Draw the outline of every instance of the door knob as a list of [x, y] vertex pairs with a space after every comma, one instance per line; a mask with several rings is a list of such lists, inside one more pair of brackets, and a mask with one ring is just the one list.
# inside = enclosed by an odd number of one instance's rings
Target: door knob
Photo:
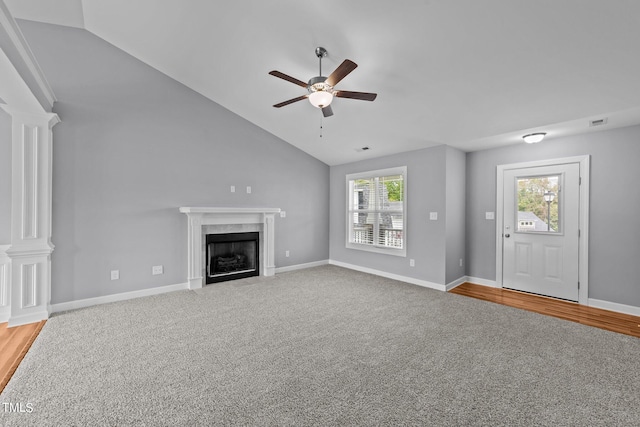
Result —
[[509, 238], [510, 236], [510, 234], [505, 234], [504, 236], [505, 238]]

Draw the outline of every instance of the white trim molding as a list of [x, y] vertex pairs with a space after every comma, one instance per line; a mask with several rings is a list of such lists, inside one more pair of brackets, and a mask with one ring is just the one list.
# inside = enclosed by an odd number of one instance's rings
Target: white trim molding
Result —
[[469, 276], [466, 277], [466, 282], [473, 283], [471, 284], [476, 284], [489, 287], [501, 287], [499, 286], [498, 286], [495, 280], [491, 280], [485, 279]]
[[420, 286], [441, 291], [445, 291], [447, 290], [445, 285], [401, 275], [396, 274], [361, 266], [356, 265], [333, 260], [329, 260], [329, 264], [353, 270], [375, 275]]
[[306, 263], [289, 266], [279, 267], [274, 268], [276, 274], [305, 269], [315, 267], [321, 266], [330, 264], [328, 259], [324, 260]]
[[468, 281], [467, 278], [468, 280], [467, 276], [463, 276], [459, 278], [447, 284], [446, 283], [445, 289], [447, 292], [464, 283]]
[[640, 307], [633, 306], [617, 303], [601, 300], [589, 298], [589, 306], [592, 307], [622, 313], [631, 315], [636, 316], [640, 316]]
[[496, 287], [503, 288], [503, 241], [502, 234], [504, 222], [503, 214], [504, 210], [503, 190], [504, 182], [503, 176], [506, 170], [566, 164], [578, 164], [580, 172], [579, 204], [579, 229], [580, 233], [579, 244], [578, 266], [579, 270], [578, 275], [579, 284], [578, 303], [584, 305], [589, 305], [588, 292], [589, 279], [588, 274], [589, 248], [589, 198], [590, 176], [590, 155], [583, 155], [563, 158], [517, 163], [497, 166], [496, 171], [496, 227], [495, 231], [496, 241]]
[[55, 313], [83, 308], [108, 303], [124, 301], [128, 300], [171, 292], [189, 289], [188, 283], [184, 283], [180, 284], [170, 285], [146, 289], [115, 294], [61, 303], [53, 304], [51, 307], [51, 312]]
[[9, 105], [22, 110], [42, 113], [51, 111], [56, 98], [42, 71], [26, 41], [18, 25], [4, 2], [0, 1], [0, 76], [5, 84], [0, 90], [2, 99]]
[[188, 219], [188, 277], [189, 289], [201, 289], [205, 281], [203, 270], [204, 261], [203, 240], [204, 227], [212, 225], [234, 225], [257, 224], [263, 227], [260, 239], [261, 260], [260, 275], [272, 277], [275, 273], [275, 251], [274, 247], [275, 215], [280, 212], [280, 208], [242, 208], [220, 207], [180, 207], [179, 211], [187, 215]]

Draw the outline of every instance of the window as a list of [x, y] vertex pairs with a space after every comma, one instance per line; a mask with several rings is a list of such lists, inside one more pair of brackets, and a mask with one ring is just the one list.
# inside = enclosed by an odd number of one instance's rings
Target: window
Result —
[[364, 250], [400, 256], [406, 256], [405, 228], [406, 222], [406, 183], [407, 167], [403, 166], [394, 168], [347, 175], [347, 235], [346, 244], [347, 248]]
[[517, 193], [516, 201], [517, 205], [517, 215], [518, 225], [517, 232], [538, 233], [561, 233], [560, 209], [562, 201], [561, 194], [561, 187], [562, 175], [550, 175], [523, 177], [516, 177]]

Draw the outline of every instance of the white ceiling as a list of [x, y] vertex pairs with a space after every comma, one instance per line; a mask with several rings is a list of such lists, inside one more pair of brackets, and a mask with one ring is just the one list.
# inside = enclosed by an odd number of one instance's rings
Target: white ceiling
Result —
[[[331, 165], [442, 144], [468, 151], [519, 143], [522, 135], [536, 130], [549, 133], [544, 143], [553, 143], [553, 138], [640, 123], [640, 0], [405, 0], [397, 2], [377, 0], [325, 0], [321, 1], [265, 0], [220, 1], [196, 0], [4, 0], [15, 17], [84, 28], [266, 130]], [[360, 66], [337, 85], [338, 89], [379, 93], [374, 102], [337, 98], [332, 105], [335, 116], [323, 119], [322, 139], [320, 135], [321, 113], [305, 100], [276, 110], [271, 105], [306, 93], [305, 89], [267, 74], [274, 69], [304, 81], [318, 74], [318, 62], [314, 52], [316, 46], [324, 46], [330, 54], [323, 62], [323, 74], [327, 75], [348, 57]], [[589, 119], [609, 118], [606, 126], [589, 127]], [[369, 151], [357, 151], [367, 145]]]

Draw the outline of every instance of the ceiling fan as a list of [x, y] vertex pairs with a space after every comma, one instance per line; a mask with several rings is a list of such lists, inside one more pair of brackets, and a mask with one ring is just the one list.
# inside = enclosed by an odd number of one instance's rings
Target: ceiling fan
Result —
[[370, 101], [375, 100], [377, 94], [373, 93], [358, 92], [338, 90], [334, 89], [337, 84], [357, 67], [357, 64], [352, 61], [347, 59], [343, 61], [337, 69], [327, 77], [322, 76], [322, 58], [327, 56], [328, 52], [324, 47], [317, 47], [315, 53], [319, 60], [319, 76], [311, 78], [308, 83], [302, 81], [275, 70], [268, 73], [271, 75], [285, 80], [307, 89], [309, 93], [274, 105], [274, 107], [279, 108], [299, 101], [308, 98], [311, 104], [317, 108], [321, 109], [324, 117], [328, 117], [334, 115], [330, 104], [334, 97], [347, 98]]

